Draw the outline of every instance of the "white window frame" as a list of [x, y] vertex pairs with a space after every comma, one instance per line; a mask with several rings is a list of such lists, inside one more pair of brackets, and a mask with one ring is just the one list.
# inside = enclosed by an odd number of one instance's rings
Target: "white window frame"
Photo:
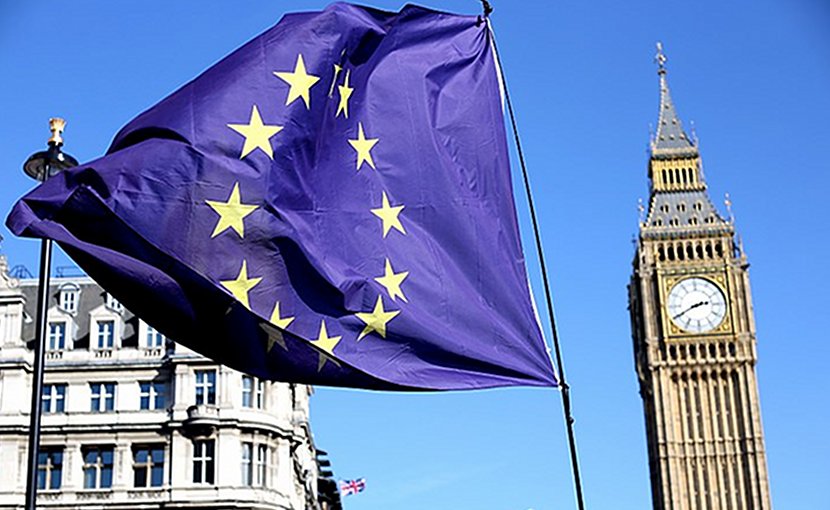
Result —
[[[66, 413], [66, 399], [68, 391], [68, 385], [65, 383], [48, 383], [43, 385], [42, 404], [42, 412], [46, 414]], [[59, 411], [57, 409], [57, 405], [58, 401], [63, 401], [63, 410]], [[60, 395], [57, 390], [59, 386], [64, 388], [64, 394]], [[43, 404], [47, 404], [45, 410]]]
[[253, 486], [254, 475], [253, 470], [254, 442], [242, 442], [241, 457], [241, 465], [242, 485], [248, 487]]
[[105, 307], [110, 310], [119, 314], [123, 312], [124, 309], [122, 304], [113, 296], [107, 292], [105, 294]]
[[[193, 455], [192, 459], [193, 477], [192, 479], [194, 484], [205, 485], [215, 485], [216, 479], [215, 467], [216, 465], [216, 443], [215, 439], [201, 439], [192, 441]], [[208, 443], [212, 445], [213, 453], [212, 457], [207, 453], [207, 448]], [[197, 471], [199, 475], [199, 479], [197, 482]]]
[[256, 446], [255, 454], [256, 453], [254, 469], [254, 485], [261, 487], [267, 487], [268, 465], [268, 457], [269, 449], [267, 445], [259, 442]]
[[65, 283], [59, 287], [58, 302], [58, 307], [65, 312], [73, 315], [77, 314], [81, 290], [77, 284], [73, 283]]
[[166, 336], [148, 324], [144, 323], [144, 332], [143, 330], [144, 345], [143, 346], [147, 348], [161, 348], [165, 346], [166, 342]]
[[255, 385], [254, 386], [254, 400], [253, 402], [256, 409], [264, 409], [265, 397], [265, 381], [259, 378], [254, 378]]
[[[155, 488], [164, 486], [164, 474], [166, 455], [164, 443], [155, 443], [145, 444], [134, 444], [132, 448], [133, 480], [133, 488]], [[161, 467], [162, 471], [162, 479], [160, 484], [152, 484], [153, 467]], [[135, 483], [136, 471], [145, 471], [145, 485], [142, 486]], [[136, 461], [136, 453], [142, 450], [147, 450], [147, 459], [143, 462]], [[160, 463], [156, 463], [153, 459], [153, 451], [162, 451], [162, 458]]]
[[[89, 382], [90, 394], [90, 412], [97, 413], [102, 413], [115, 412], [117, 408], [116, 406], [117, 383], [112, 381], [106, 381], [102, 382]], [[98, 386], [99, 390], [98, 397], [98, 406], [93, 408], [93, 401], [95, 397], [94, 386]], [[112, 399], [112, 409], [107, 409], [106, 402], [108, 399]], [[112, 393], [107, 393], [107, 385], [112, 385]]]
[[[40, 471], [44, 472], [44, 488], [37, 487], [37, 491], [57, 491], [61, 490], [63, 483], [63, 474], [65, 463], [65, 454], [64, 447], [60, 446], [43, 446], [39, 449], [36, 483], [40, 478]], [[52, 462], [52, 457], [55, 452], [59, 452], [61, 459], [60, 463], [56, 464]], [[46, 457], [45, 464], [40, 464], [40, 455], [45, 453]], [[55, 476], [57, 479], [57, 487], [52, 487]]]
[[[157, 403], [156, 400], [160, 393], [156, 388], [157, 385], [166, 385], [163, 383], [150, 380], [145, 380], [143, 381], [139, 381], [139, 394], [140, 398], [139, 402], [140, 406], [140, 410], [158, 410], [165, 409], [167, 405], [167, 391], [160, 392], [164, 397], [161, 407], [157, 407]], [[141, 408], [141, 400], [146, 396], [149, 402], [147, 408]], [[143, 384], [149, 384], [148, 391], [145, 393], [140, 386]]]
[[[197, 405], [216, 405], [218, 389], [218, 374], [216, 369], [194, 370], [194, 403]], [[199, 389], [203, 388], [203, 401], [199, 403]], [[213, 373], [213, 384], [209, 383], [208, 373]], [[204, 380], [200, 383], [198, 380], [200, 374], [205, 374]], [[210, 395], [213, 394], [213, 402], [210, 402]]]
[[[115, 482], [116, 470], [116, 453], [114, 447], [106, 445], [100, 446], [89, 446], [82, 448], [82, 463], [84, 490], [106, 489], [110, 489]], [[93, 487], [88, 487], [85, 485], [87, 470], [94, 470], [95, 476], [95, 481]], [[108, 466], [110, 473], [110, 481], [109, 485], [103, 486], [103, 473]], [[97, 451], [95, 463], [87, 463], [86, 456], [89, 451]], [[104, 463], [104, 453], [109, 452], [112, 456], [112, 465]]]
[[[89, 314], [89, 349], [93, 351], [110, 351], [119, 349], [121, 346], [121, 317], [102, 305], [93, 310]], [[99, 347], [99, 324], [112, 321], [112, 336], [113, 342], [112, 346]]]
[[[48, 320], [47, 327], [46, 351], [56, 352], [57, 351], [62, 351], [71, 349], [71, 324], [68, 320], [59, 319], [57, 320]], [[53, 336], [52, 325], [63, 326], [63, 335], [64, 347], [55, 347], [56, 341], [58, 339]]]
[[[94, 328], [95, 340], [94, 350], [110, 350], [116, 348], [116, 335], [117, 323], [114, 319], [106, 318], [103, 318], [94, 320], [95, 330]], [[102, 330], [102, 326], [107, 324], [111, 324], [110, 331]], [[109, 343], [108, 345], [102, 345], [102, 339], [104, 344]]]
[[265, 383], [263, 379], [248, 375], [242, 375], [242, 408], [263, 410], [265, 401], [264, 397], [265, 391]]

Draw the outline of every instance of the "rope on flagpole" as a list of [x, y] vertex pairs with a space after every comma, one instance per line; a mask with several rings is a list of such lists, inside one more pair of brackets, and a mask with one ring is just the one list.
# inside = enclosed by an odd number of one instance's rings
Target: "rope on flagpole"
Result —
[[506, 81], [505, 75], [489, 19], [489, 15], [493, 10], [488, 0], [481, 0], [484, 20], [500, 72], [503, 91], [508, 110], [521, 169], [532, 223], [543, 282], [548, 313], [551, 326], [552, 337], [562, 396], [562, 401], [567, 430], [578, 510], [584, 510], [584, 504], [577, 452], [574, 428], [574, 420], [571, 410], [570, 388], [566, 381], [564, 367], [555, 320], [548, 276], [534, 204], [530, 186], [528, 174], [522, 149], [516, 120]]

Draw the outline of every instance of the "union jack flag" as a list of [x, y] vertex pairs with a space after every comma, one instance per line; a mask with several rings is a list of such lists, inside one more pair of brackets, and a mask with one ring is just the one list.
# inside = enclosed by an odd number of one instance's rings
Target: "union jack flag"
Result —
[[360, 478], [355, 480], [344, 480], [340, 481], [340, 488], [341, 494], [345, 496], [349, 495], [356, 494], [365, 490], [366, 485], [365, 478]]

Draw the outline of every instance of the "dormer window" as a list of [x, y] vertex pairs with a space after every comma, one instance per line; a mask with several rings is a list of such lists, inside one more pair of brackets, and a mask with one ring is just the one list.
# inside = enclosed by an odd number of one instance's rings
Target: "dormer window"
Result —
[[154, 328], [148, 324], [146, 325], [145, 346], [148, 348], [152, 348], [163, 347], [165, 344], [165, 336]]
[[98, 320], [96, 324], [97, 325], [96, 332], [96, 343], [97, 349], [111, 349], [115, 347], [115, 320]]
[[117, 313], [121, 313], [123, 310], [123, 305], [110, 294], [106, 292], [105, 297], [105, 306], [109, 309]]
[[80, 289], [77, 285], [69, 283], [64, 285], [60, 288], [58, 302], [59, 308], [68, 313], [73, 314], [77, 313]]
[[47, 342], [47, 349], [50, 351], [55, 351], [64, 350], [66, 347], [66, 341], [67, 323], [65, 322], [61, 321], [59, 322], [50, 322]]

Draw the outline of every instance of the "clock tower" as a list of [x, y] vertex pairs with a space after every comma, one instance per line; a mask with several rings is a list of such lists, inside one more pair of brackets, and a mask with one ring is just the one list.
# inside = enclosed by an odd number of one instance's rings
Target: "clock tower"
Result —
[[756, 373], [756, 333], [750, 291], [747, 258], [736, 240], [733, 218], [721, 216], [709, 198], [696, 139], [690, 139], [683, 128], [670, 95], [666, 77], [665, 58], [658, 43], [660, 106], [658, 125], [650, 145], [649, 173], [650, 195], [647, 213], [641, 221], [633, 272], [628, 289], [636, 367], [645, 416], [654, 510], [767, 510], [771, 508]]

